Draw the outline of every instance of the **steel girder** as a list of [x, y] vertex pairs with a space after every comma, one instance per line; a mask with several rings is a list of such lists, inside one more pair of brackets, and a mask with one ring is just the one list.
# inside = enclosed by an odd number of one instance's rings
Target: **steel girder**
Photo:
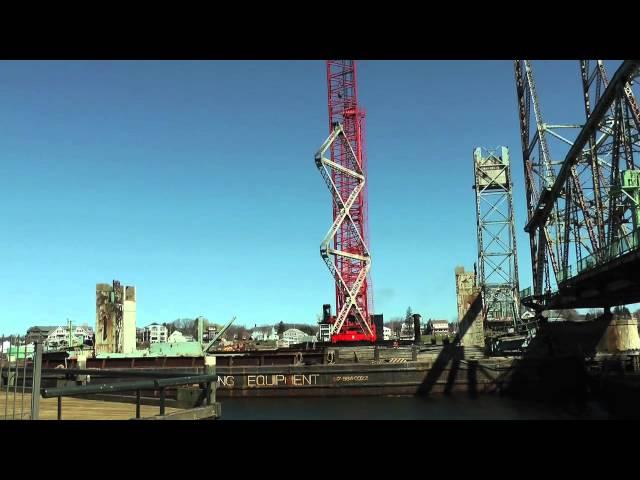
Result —
[[[553, 125], [544, 122], [531, 66], [528, 60], [516, 60], [514, 64], [519, 111], [521, 138], [524, 167], [528, 223], [538, 214], [536, 206], [546, 194], [557, 178], [560, 162], [552, 157], [549, 142], [556, 142], [556, 150], [572, 143], [558, 130], [569, 128], [579, 128], [579, 125]], [[540, 296], [543, 292], [550, 292], [552, 287], [550, 271], [557, 278], [560, 271], [560, 264], [565, 249], [566, 227], [566, 215], [563, 198], [556, 202], [553, 214], [539, 231], [529, 232], [533, 277], [533, 290], [535, 295]]]
[[[515, 64], [516, 84], [520, 113], [520, 122], [527, 195], [528, 221], [525, 231], [530, 234], [534, 296], [544, 304], [545, 294], [550, 294], [553, 285], [557, 290], [565, 282], [586, 269], [607, 262], [615, 249], [615, 254], [637, 247], [638, 212], [635, 167], [639, 146], [640, 111], [631, 87], [631, 81], [637, 74], [640, 60], [624, 60], [610, 83], [602, 61], [580, 60], [580, 68], [586, 121], [568, 150], [563, 161], [555, 164], [554, 174], [543, 184], [534, 182], [537, 166], [547, 164], [544, 149], [537, 165], [532, 150], [529, 138], [530, 124], [529, 104], [533, 103], [538, 128], [536, 134], [539, 140], [542, 123], [529, 61], [517, 60]], [[551, 278], [549, 264], [555, 274]]]

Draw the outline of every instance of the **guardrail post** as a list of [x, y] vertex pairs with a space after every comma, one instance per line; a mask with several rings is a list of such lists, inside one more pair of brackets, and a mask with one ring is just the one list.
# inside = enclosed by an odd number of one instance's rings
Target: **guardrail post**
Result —
[[164, 387], [160, 387], [160, 415], [165, 415], [165, 389]]
[[58, 419], [62, 421], [62, 396], [68, 396], [85, 395], [120, 392], [136, 392], [136, 418], [141, 418], [141, 390], [152, 389], [159, 392], [159, 417], [166, 417], [166, 389], [182, 385], [200, 384], [201, 388], [206, 389], [204, 397], [207, 405], [216, 405], [212, 397], [215, 393], [216, 374], [204, 374], [179, 377], [172, 377], [141, 381], [114, 383], [73, 386], [66, 386], [42, 389], [42, 398], [57, 398], [58, 406]]
[[636, 355], [632, 355], [631, 357], [630, 355], [632, 371], [636, 373], [639, 369], [639, 362], [638, 364], [639, 357]]
[[[209, 405], [216, 401], [216, 395], [217, 381], [212, 382], [207, 382], [206, 402], [208, 406]], [[216, 356], [205, 356], [205, 373], [209, 375], [215, 375], [216, 371]]]
[[43, 346], [41, 342], [36, 342], [34, 350], [33, 361], [32, 387], [31, 396], [31, 420], [39, 420], [40, 402], [40, 391], [42, 368], [42, 360]]

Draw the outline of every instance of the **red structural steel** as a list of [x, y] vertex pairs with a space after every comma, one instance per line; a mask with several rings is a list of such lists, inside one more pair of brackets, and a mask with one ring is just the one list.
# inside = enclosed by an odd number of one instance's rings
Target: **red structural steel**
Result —
[[[366, 178], [366, 157], [364, 149], [364, 126], [365, 112], [358, 106], [356, 64], [355, 60], [327, 60], [329, 126], [331, 133], [337, 124], [341, 124], [347, 140], [351, 146]], [[368, 274], [356, 294], [356, 301], [364, 317], [361, 321], [354, 309], [342, 326], [332, 334], [332, 342], [351, 341], [375, 341], [375, 328], [370, 315], [373, 309], [370, 288], [371, 279]], [[368, 251], [356, 232], [345, 222], [338, 229], [334, 238], [334, 249], [358, 255], [368, 255]], [[367, 185], [365, 181], [364, 188], [358, 195], [349, 212], [362, 239], [368, 244], [367, 207]], [[334, 259], [336, 268], [340, 273], [347, 286], [351, 289], [364, 265], [360, 260], [335, 255]], [[337, 170], [332, 170], [332, 178], [342, 198], [346, 199], [358, 185], [358, 180]], [[348, 149], [343, 142], [334, 142], [331, 146], [331, 161], [349, 168], [350, 162]], [[338, 282], [336, 282], [336, 312], [340, 312], [343, 306], [348, 303], [347, 294]], [[333, 219], [338, 216], [340, 209], [334, 199], [333, 206]], [[362, 320], [369, 325], [370, 329], [363, 328]]]

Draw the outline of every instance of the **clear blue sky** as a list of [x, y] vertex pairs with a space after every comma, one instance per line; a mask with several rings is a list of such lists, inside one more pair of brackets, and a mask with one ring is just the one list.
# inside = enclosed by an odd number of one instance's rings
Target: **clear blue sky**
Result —
[[[314, 322], [323, 302], [335, 303], [332, 279], [319, 255], [319, 244], [331, 223], [331, 199], [312, 158], [328, 133], [324, 61], [47, 62], [3, 62], [0, 71], [0, 152], [1, 252], [0, 287], [2, 332], [23, 332], [32, 324], [95, 323], [95, 283], [116, 280], [138, 287], [138, 325], [200, 315], [221, 323], [236, 314], [239, 323]], [[408, 306], [426, 317], [453, 319], [456, 315], [454, 266], [472, 267], [477, 255], [471, 150], [476, 146], [506, 145], [511, 149], [522, 289], [530, 284], [528, 241], [523, 231], [525, 217], [521, 151], [512, 61], [363, 61], [359, 63], [359, 96], [366, 109], [372, 267], [376, 310], [389, 318], [403, 313]], [[544, 118], [553, 123], [584, 121], [577, 61], [537, 61], [534, 65]]]

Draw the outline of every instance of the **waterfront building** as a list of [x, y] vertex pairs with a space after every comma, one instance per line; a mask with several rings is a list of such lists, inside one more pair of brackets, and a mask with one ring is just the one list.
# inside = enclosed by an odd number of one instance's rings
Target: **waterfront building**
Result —
[[153, 323], [145, 328], [144, 337], [144, 341], [150, 344], [155, 343], [162, 343], [167, 342], [168, 334], [167, 327], [156, 323]]
[[447, 334], [449, 333], [449, 325], [448, 321], [444, 320], [429, 320], [427, 327], [427, 332], [432, 335]]

